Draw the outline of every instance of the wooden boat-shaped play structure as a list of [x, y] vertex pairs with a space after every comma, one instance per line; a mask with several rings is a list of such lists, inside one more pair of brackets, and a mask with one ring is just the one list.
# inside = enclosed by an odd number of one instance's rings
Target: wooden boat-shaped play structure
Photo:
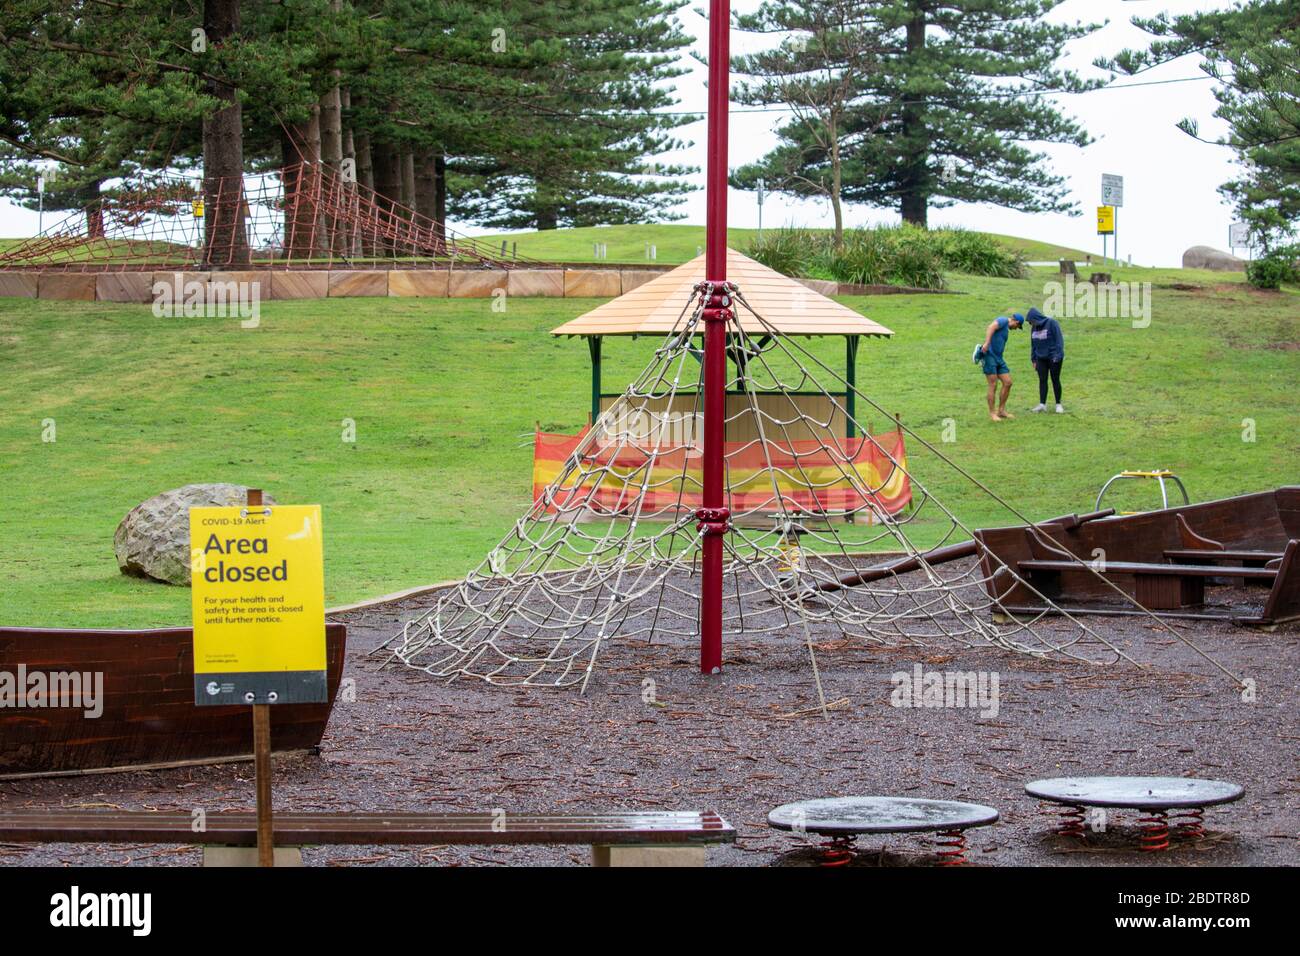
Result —
[[[252, 720], [248, 706], [198, 707], [194, 704], [192, 633], [189, 628], [122, 630], [0, 628], [0, 674], [102, 675], [102, 701], [94, 702], [99, 716], [88, 716], [85, 708], [67, 704], [0, 708], [0, 779], [13, 776], [71, 774], [116, 769], [175, 766], [251, 759], [253, 744]], [[271, 707], [272, 745], [274, 752], [310, 751], [319, 745], [339, 689], [346, 646], [346, 627], [341, 624], [326, 624], [328, 703], [293, 704]]]
[[[1230, 620], [1237, 623], [1267, 626], [1300, 619], [1300, 486], [1136, 514], [1109, 516], [1081, 522], [1053, 521], [1036, 525], [977, 530], [975, 536], [988, 578], [987, 589], [1007, 613], [1015, 615], [1048, 611], [1038, 593], [1072, 614], [1143, 614], [1145, 609], [1166, 617]], [[1032, 589], [997, 565], [998, 561], [1022, 576]]]

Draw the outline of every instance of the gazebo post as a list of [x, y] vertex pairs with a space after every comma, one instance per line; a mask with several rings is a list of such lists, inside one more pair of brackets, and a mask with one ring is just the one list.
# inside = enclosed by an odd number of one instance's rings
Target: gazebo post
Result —
[[847, 386], [846, 403], [847, 420], [846, 425], [846, 437], [850, 439], [855, 438], [856, 398], [856, 355], [859, 343], [859, 335], [847, 335], [846, 340], [846, 374], [845, 378]]
[[591, 422], [593, 426], [600, 416], [601, 412], [601, 357], [602, 337], [598, 335], [587, 336], [587, 341], [591, 358]]
[[699, 529], [703, 536], [700, 612], [701, 653], [700, 666], [702, 674], [720, 674], [722, 663], [723, 538], [730, 526], [724, 487], [725, 396], [727, 373], [726, 337], [732, 313], [731, 300], [724, 287], [727, 276], [727, 206], [730, 0], [711, 0], [709, 17], [707, 174], [706, 195], [707, 211], [705, 281], [711, 287], [703, 308], [704, 327], [703, 388], [704, 419], [702, 505], [697, 514]]

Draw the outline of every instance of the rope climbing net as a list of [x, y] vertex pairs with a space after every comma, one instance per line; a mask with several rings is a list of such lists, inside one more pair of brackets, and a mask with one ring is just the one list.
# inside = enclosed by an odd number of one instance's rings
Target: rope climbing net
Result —
[[805, 645], [817, 672], [810, 626], [883, 647], [946, 642], [1111, 664], [1127, 656], [1101, 634], [1040, 595], [1045, 611], [1021, 619], [998, 614], [1000, 596], [1017, 584], [1037, 590], [982, 545], [961, 562], [938, 559], [972, 537], [970, 530], [912, 470], [902, 439], [905, 434], [932, 458], [943, 481], [971, 483], [995, 505], [1002, 500], [900, 422], [896, 434], [873, 436], [858, 415], [864, 410], [885, 411], [795, 340], [783, 338], [729, 282], [726, 289], [736, 305], [728, 322], [727, 349], [734, 372], [726, 408], [726, 509], [717, 515], [699, 507], [702, 391], [701, 354], [696, 344], [712, 285], [702, 283], [643, 372], [589, 429], [529, 510], [477, 568], [389, 640], [393, 656], [438, 678], [476, 677], [499, 685], [588, 686], [602, 652], [616, 642], [689, 640], [699, 637], [700, 560], [704, 535], [724, 523], [724, 634], [790, 635]]
[[123, 186], [63, 218], [33, 238], [0, 252], [0, 271], [27, 268], [55, 271], [132, 271], [174, 268], [240, 269], [249, 267], [302, 268], [414, 268], [455, 264], [507, 267], [523, 260], [494, 252], [484, 244], [454, 233], [443, 224], [319, 162], [296, 161], [268, 173], [227, 178], [168, 174], [144, 183]]

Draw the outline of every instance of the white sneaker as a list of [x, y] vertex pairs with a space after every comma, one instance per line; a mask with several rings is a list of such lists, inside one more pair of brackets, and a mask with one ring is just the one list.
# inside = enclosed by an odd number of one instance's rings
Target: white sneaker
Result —
[[1041, 403], [1036, 406], [1030, 409], [1030, 413], [1041, 413], [1046, 411], [1047, 409], [1046, 405]]
[[1058, 414], [1064, 414], [1065, 412], [1063, 405], [1058, 403], [1055, 408], [1055, 412]]

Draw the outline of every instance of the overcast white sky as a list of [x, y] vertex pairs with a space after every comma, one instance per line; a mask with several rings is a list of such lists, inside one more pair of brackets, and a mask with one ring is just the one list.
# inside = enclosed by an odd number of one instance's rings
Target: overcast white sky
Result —
[[[1216, 189], [1234, 175], [1231, 150], [1197, 142], [1174, 127], [1185, 115], [1198, 118], [1202, 137], [1217, 138], [1225, 125], [1212, 117], [1216, 105], [1212, 81], [1197, 82], [1108, 90], [1056, 98], [1097, 140], [1089, 147], [1041, 145], [1057, 174], [1065, 176], [1082, 216], [1024, 214], [988, 205], [965, 204], [931, 212], [931, 225], [953, 225], [1046, 240], [1101, 253], [1101, 238], [1095, 234], [1095, 208], [1100, 202], [1100, 174], [1113, 173], [1125, 176], [1125, 204], [1118, 214], [1120, 254], [1144, 265], [1180, 265], [1183, 250], [1199, 243], [1226, 249], [1231, 212]], [[1185, 13], [1231, 6], [1226, 0], [1065, 0], [1051, 16], [1058, 21], [1108, 22], [1105, 27], [1067, 47], [1062, 63], [1087, 77], [1108, 75], [1089, 66], [1094, 59], [1130, 47], [1145, 47], [1149, 37], [1128, 22], [1133, 15], [1152, 16], [1162, 11]], [[759, 158], [776, 143], [773, 133], [787, 114], [734, 113], [731, 120], [730, 161], [734, 167]], [[764, 225], [825, 225], [830, 217], [828, 205], [769, 196], [763, 210]], [[1134, 79], [1119, 79], [1119, 83], [1202, 76], [1197, 58], [1186, 57]], [[757, 226], [755, 194], [730, 192], [730, 225]], [[694, 75], [682, 77], [678, 85], [686, 109], [704, 109], [704, 67], [696, 64]], [[850, 225], [899, 221], [896, 212], [851, 206], [846, 214]], [[696, 143], [692, 150], [669, 158], [703, 166], [705, 132], [703, 122], [682, 129]], [[683, 24], [698, 37], [696, 49], [707, 52], [707, 22], [688, 8], [682, 11]], [[704, 223], [704, 196], [701, 188], [683, 206], [691, 223]], [[764, 39], [732, 34], [733, 53], [766, 46]], [[758, 0], [732, 0], [738, 11], [758, 8]]]
[[[1216, 190], [1233, 175], [1232, 153], [1226, 148], [1198, 143], [1174, 127], [1185, 115], [1199, 119], [1203, 137], [1217, 138], [1224, 125], [1211, 117], [1216, 105], [1209, 80], [1197, 82], [1107, 90], [1058, 99], [1098, 140], [1086, 149], [1046, 144], [1054, 171], [1065, 176], [1082, 215], [1030, 215], [985, 205], [963, 205], [931, 212], [931, 225], [955, 225], [1046, 240], [1100, 252], [1101, 240], [1095, 233], [1095, 207], [1099, 202], [1101, 173], [1113, 173], [1125, 176], [1125, 204], [1118, 218], [1120, 253], [1146, 265], [1179, 265], [1185, 248], [1199, 243], [1226, 249], [1231, 212]], [[1066, 48], [1063, 63], [1087, 76], [1102, 75], [1089, 65], [1094, 58], [1147, 43], [1146, 35], [1129, 24], [1132, 14], [1152, 15], [1163, 10], [1178, 13], [1229, 6], [1225, 0], [1068, 0], [1053, 13], [1053, 19], [1109, 21], [1106, 27]], [[776, 143], [774, 132], [786, 113], [733, 113], [730, 140], [732, 166], [758, 159]], [[824, 225], [829, 217], [826, 205], [770, 196], [764, 208], [764, 225]], [[30, 236], [37, 231], [37, 214], [0, 201], [0, 236]], [[693, 71], [677, 80], [682, 109], [703, 111], [705, 105], [704, 66], [687, 59]], [[661, 158], [703, 167], [705, 131], [703, 122], [681, 128], [681, 137], [695, 141], [691, 149]], [[731, 191], [729, 220], [732, 226], [757, 226], [755, 195]], [[1185, 58], [1143, 75], [1143, 81], [1202, 76], [1195, 59]], [[851, 206], [847, 211], [849, 225], [898, 221], [895, 212]], [[707, 52], [707, 22], [689, 7], [682, 10], [683, 26], [697, 37], [696, 50]], [[703, 173], [693, 177], [700, 187], [682, 208], [689, 223], [704, 223]], [[766, 40], [734, 34], [733, 52], [745, 52], [765, 44]], [[732, 0], [737, 10], [756, 9], [759, 0]]]

